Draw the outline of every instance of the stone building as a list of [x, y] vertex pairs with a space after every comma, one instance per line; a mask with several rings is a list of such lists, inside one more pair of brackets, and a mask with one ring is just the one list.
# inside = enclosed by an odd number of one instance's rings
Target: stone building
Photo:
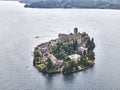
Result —
[[74, 28], [74, 34], [70, 33], [72, 34], [59, 34], [58, 37], [59, 41], [62, 42], [70, 42], [74, 40], [77, 40], [79, 44], [80, 42], [81, 44], [81, 39], [82, 37], [80, 33], [78, 33], [78, 29], [76, 28]]

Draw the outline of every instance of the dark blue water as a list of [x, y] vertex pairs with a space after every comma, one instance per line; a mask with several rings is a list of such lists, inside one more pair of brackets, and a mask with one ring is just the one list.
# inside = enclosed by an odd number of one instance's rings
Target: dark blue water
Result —
[[[120, 70], [119, 72], [120, 66], [120, 39], [119, 41], [120, 33], [120, 11], [116, 10], [100, 10], [88, 9], [90, 10], [84, 9], [65, 9], [67, 10], [61, 9], [25, 9], [22, 4], [20, 4], [17, 2], [0, 2], [0, 90], [120, 90]], [[80, 72], [69, 75], [58, 74], [52, 75], [43, 74], [38, 71], [32, 64], [33, 57], [31, 56], [34, 48], [36, 45], [49, 40], [53, 38], [56, 38], [58, 33], [67, 33], [68, 31], [72, 31], [73, 27], [78, 27], [80, 32], [86, 31], [90, 36], [95, 38], [96, 47], [95, 50], [96, 58], [95, 63], [96, 63], [94, 67]], [[40, 36], [40, 38], [36, 39], [35, 36]]]

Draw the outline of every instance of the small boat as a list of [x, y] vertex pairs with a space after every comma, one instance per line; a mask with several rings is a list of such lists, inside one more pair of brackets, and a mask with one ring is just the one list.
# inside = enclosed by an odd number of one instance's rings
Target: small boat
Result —
[[39, 38], [39, 36], [34, 37], [37, 38]]

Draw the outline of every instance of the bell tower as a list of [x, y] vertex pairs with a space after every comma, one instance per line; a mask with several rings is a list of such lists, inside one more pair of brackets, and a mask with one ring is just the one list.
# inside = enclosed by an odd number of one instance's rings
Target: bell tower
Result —
[[74, 35], [77, 35], [78, 31], [78, 28], [74, 28]]

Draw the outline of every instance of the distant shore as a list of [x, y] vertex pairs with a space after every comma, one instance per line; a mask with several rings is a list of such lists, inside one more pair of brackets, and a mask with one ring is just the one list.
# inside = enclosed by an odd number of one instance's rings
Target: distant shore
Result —
[[32, 2], [34, 1], [28, 2], [24, 2], [24, 1], [21, 3], [26, 3], [25, 7], [34, 8], [61, 8], [68, 9], [66, 8], [70, 9], [68, 8], [73, 9], [71, 8], [78, 9], [120, 9], [120, 2], [119, 1], [115, 2], [114, 1], [110, 2], [111, 1], [107, 2], [109, 1], [101, 1], [103, 0], [99, 1], [82, 1], [78, 0], [74, 1], [75, 0], [71, 1], [73, 0], [69, 1], [65, 1], [61, 0], [62, 1], [56, 0], [51, 1], [47, 0], [49, 1], [38, 1]]

